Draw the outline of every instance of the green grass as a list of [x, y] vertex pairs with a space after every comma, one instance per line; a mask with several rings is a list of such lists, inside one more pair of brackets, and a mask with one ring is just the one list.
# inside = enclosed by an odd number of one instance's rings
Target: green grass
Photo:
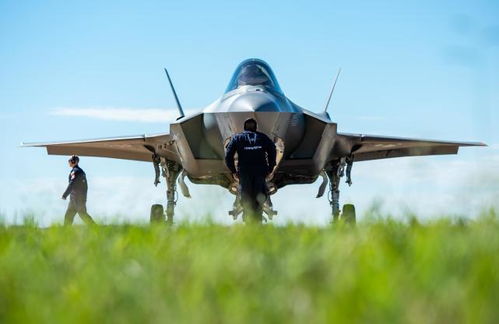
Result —
[[405, 222], [383, 219], [362, 221], [354, 228], [341, 225], [325, 228], [298, 226], [233, 226], [181, 224], [173, 228], [126, 225], [64, 228], [56, 226], [45, 229], [36, 228], [33, 224], [20, 227], [0, 226], [0, 323], [221, 323], [323, 323], [328, 322], [399, 323], [497, 323], [499, 316], [499, 219], [493, 210], [474, 221], [469, 222], [441, 219], [422, 224], [413, 219]]

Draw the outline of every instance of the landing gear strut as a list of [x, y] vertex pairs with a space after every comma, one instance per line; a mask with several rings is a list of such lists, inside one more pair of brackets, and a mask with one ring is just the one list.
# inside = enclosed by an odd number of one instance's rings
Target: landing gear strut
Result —
[[167, 224], [173, 224], [174, 211], [176, 204], [177, 198], [176, 187], [176, 183], [178, 178], [182, 171], [181, 165], [173, 161], [163, 159], [161, 162], [162, 176], [165, 177], [167, 186], [167, 203], [166, 214], [167, 218], [166, 220]]
[[[333, 222], [337, 222], [340, 218], [340, 205], [339, 200], [340, 196], [340, 192], [339, 188], [341, 179], [345, 174], [345, 167], [347, 177], [346, 182], [349, 186], [352, 184], [351, 177], [351, 171], [353, 163], [353, 158], [349, 157], [344, 157], [336, 161], [333, 161], [329, 167], [325, 170], [329, 181], [329, 200], [332, 210], [332, 217]], [[356, 216], [355, 213], [355, 207], [350, 204], [344, 204], [341, 216], [342, 219], [349, 223], [355, 223]]]
[[[264, 214], [268, 215], [266, 216], [268, 217], [262, 216], [262, 220], [266, 222], [268, 221], [266, 220], [273, 220], [273, 217], [277, 215], [279, 213], [273, 209], [273, 205], [269, 194], [263, 206], [263, 214]], [[237, 220], [238, 216], [243, 213], [243, 208], [241, 202], [240, 193], [236, 193], [236, 198], [233, 204], [233, 209], [227, 213], [233, 217], [233, 220]]]
[[[159, 184], [160, 170], [161, 167], [161, 175], [165, 178], [167, 186], [167, 192], [166, 221], [167, 224], [173, 224], [174, 211], [177, 199], [176, 184], [180, 174], [182, 173], [182, 169], [181, 165], [173, 161], [167, 160], [156, 155], [153, 155], [153, 160], [155, 171], [155, 185]], [[164, 209], [162, 205], [155, 204], [151, 208], [150, 221], [156, 223], [165, 221]], [[185, 186], [185, 184], [181, 183]]]

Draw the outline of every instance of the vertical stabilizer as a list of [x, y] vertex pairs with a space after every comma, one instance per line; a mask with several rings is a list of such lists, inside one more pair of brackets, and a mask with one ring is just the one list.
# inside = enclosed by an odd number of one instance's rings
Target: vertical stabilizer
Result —
[[164, 70], [168, 79], [169, 83], [175, 99], [180, 116], [177, 119], [183, 118], [185, 116], [184, 112], [180, 103], [174, 87], [168, 72], [166, 68], [164, 68]]
[[333, 94], [335, 89], [336, 84], [338, 80], [339, 76], [341, 72], [341, 68], [339, 68], [334, 82], [330, 92], [329, 95], [328, 99], [326, 103], [325, 108], [323, 112], [323, 113], [327, 113], [327, 110], [331, 100]]

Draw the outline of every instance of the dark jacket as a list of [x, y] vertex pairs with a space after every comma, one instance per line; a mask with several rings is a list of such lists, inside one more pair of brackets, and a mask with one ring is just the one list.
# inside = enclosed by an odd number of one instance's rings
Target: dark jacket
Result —
[[[246, 173], [258, 175], [268, 175], [273, 169], [276, 162], [276, 150], [275, 145], [268, 136], [260, 132], [244, 131], [233, 136], [226, 148], [225, 163], [232, 173]], [[238, 170], [235, 169], [234, 156], [237, 151], [238, 157]]]
[[86, 175], [84, 171], [77, 165], [71, 170], [68, 179], [69, 184], [67, 188], [63, 195], [63, 199], [70, 195], [71, 199], [82, 199], [86, 200], [88, 187], [87, 182]]

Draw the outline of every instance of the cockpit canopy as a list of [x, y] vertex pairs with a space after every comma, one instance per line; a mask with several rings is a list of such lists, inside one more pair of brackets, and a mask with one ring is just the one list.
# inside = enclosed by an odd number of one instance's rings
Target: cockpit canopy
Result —
[[263, 86], [271, 90], [282, 93], [274, 74], [268, 64], [262, 60], [258, 59], [248, 59], [239, 64], [239, 65], [236, 69], [226, 90], [226, 93], [245, 85], [254, 86]]

